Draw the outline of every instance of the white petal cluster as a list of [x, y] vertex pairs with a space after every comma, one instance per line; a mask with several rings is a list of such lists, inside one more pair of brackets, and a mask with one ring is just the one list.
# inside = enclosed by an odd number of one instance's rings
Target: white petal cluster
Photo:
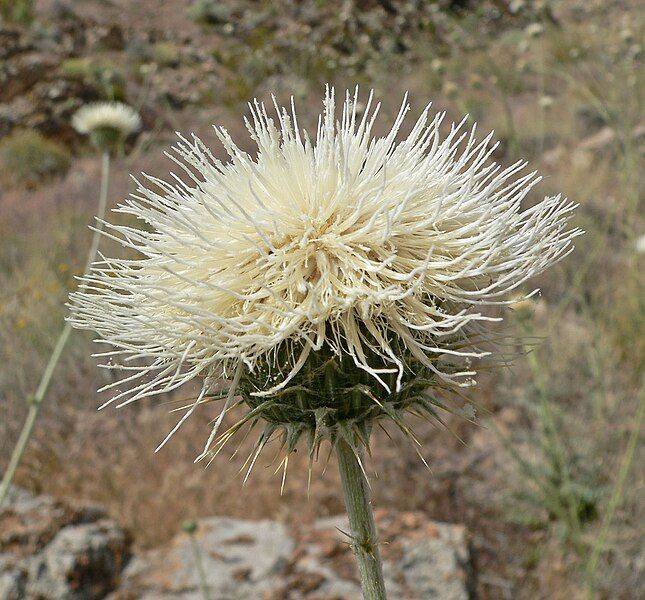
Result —
[[[476, 355], [454, 347], [454, 337], [491, 318], [479, 312], [482, 305], [506, 301], [513, 290], [566, 255], [578, 231], [565, 226], [574, 206], [557, 195], [530, 205], [524, 199], [540, 178], [524, 171], [524, 161], [503, 168], [490, 161], [492, 134], [477, 142], [474, 129], [465, 132], [464, 121], [440, 135], [444, 114], [432, 115], [428, 106], [402, 141], [397, 142], [409, 107], [405, 100], [388, 134], [380, 138], [371, 134], [378, 110], [370, 96], [362, 117], [357, 113], [358, 95], [347, 95], [338, 116], [332, 90], [328, 90], [314, 140], [299, 128], [294, 110], [276, 107], [275, 121], [256, 100], [247, 127], [258, 151], [252, 156], [237, 147], [224, 128], [215, 129], [231, 160], [219, 162], [200, 139], [180, 137], [173, 160], [185, 170], [169, 182], [149, 176], [116, 211], [141, 220], [141, 228], [108, 224], [108, 234], [139, 254], [137, 258], [101, 260], [72, 297], [72, 325], [96, 331], [111, 350], [103, 354], [110, 368], [125, 368], [129, 376], [115, 384], [119, 404], [169, 391], [196, 377], [204, 377], [204, 394], [215, 377], [254, 368], [259, 362], [275, 360], [278, 348], [292, 348], [290, 365], [278, 365], [274, 386], [256, 393], [269, 396], [288, 384], [309, 356], [325, 344], [380, 380], [384, 371], [399, 373], [399, 384], [407, 366], [395, 349], [404, 346], [412, 356], [444, 378], [472, 375], [441, 373], [435, 357], [444, 354]], [[368, 363], [374, 353], [382, 358], [380, 369]]]
[[124, 138], [138, 130], [141, 126], [141, 119], [138, 113], [134, 109], [127, 105], [119, 102], [98, 102], [84, 106], [77, 111], [72, 118], [72, 125], [76, 131], [82, 134], [90, 134], [95, 131], [102, 129], [110, 129], [118, 131]]

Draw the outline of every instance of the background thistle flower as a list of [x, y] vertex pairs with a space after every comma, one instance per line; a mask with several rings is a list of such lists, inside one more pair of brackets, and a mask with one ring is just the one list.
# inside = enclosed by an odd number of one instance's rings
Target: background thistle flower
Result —
[[[93, 143], [101, 152], [101, 175], [98, 211], [96, 217], [97, 224], [94, 230], [83, 274], [87, 274], [96, 258], [102, 233], [107, 205], [110, 167], [110, 152], [119, 149], [126, 137], [140, 127], [140, 117], [134, 110], [124, 104], [103, 102], [86, 105], [77, 111], [72, 118], [72, 125], [79, 133], [89, 135]], [[59, 335], [35, 393], [29, 400], [29, 411], [17, 443], [14, 449], [7, 469], [0, 482], [0, 506], [6, 498], [16, 470], [20, 462], [32, 434], [43, 401], [71, 333], [71, 323], [66, 321]]]
[[102, 149], [117, 150], [126, 138], [140, 129], [141, 125], [141, 119], [138, 113], [128, 105], [118, 102], [96, 102], [82, 107], [74, 115], [72, 119], [72, 125], [77, 132], [89, 136], [93, 144]]
[[[121, 405], [169, 391], [198, 376], [203, 379], [202, 390], [161, 447], [200, 403], [214, 397], [227, 398], [200, 458], [214, 456], [242, 426], [267, 423], [248, 462], [250, 471], [266, 443], [279, 434], [287, 451], [283, 467], [303, 434], [308, 438], [311, 461], [323, 439], [331, 441], [338, 454], [351, 526], [366, 598], [384, 598], [384, 587], [361, 458], [376, 420], [389, 418], [413, 438], [403, 419], [406, 410], [439, 418], [437, 408], [451, 410], [428, 389], [473, 384], [469, 360], [486, 354], [472, 343], [486, 338], [484, 305], [517, 301], [507, 294], [566, 255], [578, 230], [565, 228], [574, 205], [556, 195], [524, 209], [521, 203], [540, 178], [520, 161], [504, 169], [490, 162], [492, 134], [479, 141], [459, 123], [442, 140], [439, 131], [445, 114], [431, 115], [428, 105], [403, 141], [396, 140], [409, 107], [405, 99], [388, 135], [374, 138], [371, 133], [379, 108], [369, 96], [362, 118], [356, 117], [357, 95], [347, 93], [338, 122], [333, 90], [327, 90], [315, 140], [299, 129], [294, 105], [288, 110], [275, 105], [277, 124], [256, 100], [247, 127], [259, 150], [254, 158], [238, 148], [223, 127], [215, 130], [231, 159], [226, 165], [215, 159], [200, 139], [181, 137], [174, 150], [191, 183], [170, 183], [145, 175], [150, 188], [138, 182], [137, 191], [117, 209], [150, 224], [149, 230], [109, 224], [109, 235], [144, 256], [137, 260], [105, 259], [97, 263], [79, 291], [71, 296], [73, 326], [95, 330], [112, 349], [100, 355], [110, 359], [109, 369], [126, 365], [128, 376], [105, 387], [121, 389], [110, 401]], [[240, 421], [216, 439], [217, 429], [237, 392], [249, 409]], [[227, 392], [214, 394], [214, 383], [221, 378], [233, 380]], [[462, 361], [462, 368], [446, 363], [445, 356]]]

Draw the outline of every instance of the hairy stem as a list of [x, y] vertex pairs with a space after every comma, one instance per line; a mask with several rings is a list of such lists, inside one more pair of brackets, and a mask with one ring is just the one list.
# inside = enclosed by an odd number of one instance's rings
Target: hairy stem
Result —
[[370, 492], [367, 481], [361, 467], [357, 453], [345, 440], [341, 439], [336, 443], [336, 450], [341, 478], [342, 487], [352, 535], [352, 544], [358, 565], [364, 600], [386, 600], [386, 595], [381, 561], [378, 546], [375, 524], [370, 497]]
[[[34, 428], [44, 398], [58, 363], [71, 333], [71, 325], [67, 321], [58, 337], [35, 394], [29, 401], [29, 410], [19, 437], [0, 485], [0, 506], [4, 503], [17, 469], [23, 456]], [[84, 271], [85, 275], [96, 258], [107, 202], [110, 159], [108, 152], [104, 152], [102, 158], [102, 175], [100, 189], [100, 194], [96, 228], [93, 235]]]

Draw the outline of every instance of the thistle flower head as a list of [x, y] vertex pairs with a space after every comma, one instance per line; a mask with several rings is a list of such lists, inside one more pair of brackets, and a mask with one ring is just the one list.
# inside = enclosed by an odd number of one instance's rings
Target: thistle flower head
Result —
[[97, 146], [104, 148], [120, 142], [141, 128], [141, 119], [138, 113], [128, 105], [118, 102], [97, 102], [81, 107], [72, 118], [72, 125], [77, 132], [89, 136]]
[[233, 380], [214, 432], [236, 391], [250, 409], [239, 424], [219, 437], [219, 448], [243, 423], [269, 422], [258, 443], [259, 450], [277, 430], [291, 450], [302, 433], [308, 433], [312, 450], [323, 439], [351, 433], [364, 440], [375, 418], [393, 418], [403, 429], [402, 413], [408, 409], [432, 413], [445, 405], [425, 391], [432, 385], [468, 385], [473, 381], [468, 359], [484, 354], [471, 346], [492, 319], [481, 311], [484, 305], [507, 302], [508, 294], [567, 254], [578, 231], [565, 226], [574, 206], [558, 195], [527, 206], [524, 200], [540, 178], [520, 161], [504, 169], [490, 161], [492, 133], [478, 142], [474, 128], [465, 131], [465, 120], [440, 134], [445, 115], [424, 110], [403, 140], [397, 142], [409, 107], [406, 99], [386, 136], [371, 134], [379, 108], [370, 95], [361, 118], [356, 112], [357, 94], [347, 96], [338, 115], [333, 90], [327, 91], [315, 138], [300, 129], [293, 104], [287, 109], [276, 106], [274, 117], [256, 100], [246, 125], [258, 151], [253, 156], [238, 148], [224, 128], [214, 129], [230, 160], [219, 162], [200, 139], [181, 137], [173, 149], [185, 176], [166, 181], [149, 176], [117, 210], [148, 224], [145, 228], [108, 224], [108, 234], [139, 254], [138, 259], [102, 259], [72, 297], [72, 325], [96, 331], [108, 350], [109, 368], [125, 367], [127, 378], [109, 386], [120, 390], [111, 401], [123, 404], [169, 391], [195, 378], [202, 378], [202, 391], [177, 426], [211, 395], [219, 377]]

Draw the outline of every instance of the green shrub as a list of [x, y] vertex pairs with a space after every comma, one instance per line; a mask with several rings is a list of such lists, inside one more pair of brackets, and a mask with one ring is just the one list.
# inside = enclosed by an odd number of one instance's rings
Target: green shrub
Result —
[[61, 63], [60, 68], [61, 74], [70, 79], [83, 81], [85, 80], [89, 81], [95, 78], [96, 71], [96, 67], [90, 59], [85, 57], [73, 57], [65, 60]]
[[33, 20], [34, 12], [34, 0], [0, 0], [0, 21], [4, 21], [26, 25], [30, 24]]
[[161, 41], [154, 44], [152, 51], [154, 62], [161, 67], [174, 67], [178, 66], [181, 60], [181, 56], [180, 51], [176, 44], [166, 41]]
[[12, 183], [20, 185], [34, 186], [47, 179], [65, 174], [70, 167], [70, 154], [66, 147], [54, 141], [46, 139], [42, 135], [34, 131], [24, 130], [15, 132], [0, 141], [0, 179], [7, 180]]
[[70, 58], [63, 61], [60, 66], [60, 74], [66, 78], [85, 82], [87, 84], [94, 86], [104, 99], [114, 101], [125, 101], [125, 78], [122, 70], [111, 62], [107, 61], [97, 62], [85, 57], [79, 58]]
[[188, 10], [190, 18], [197, 22], [212, 25], [220, 25], [226, 23], [230, 15], [230, 11], [226, 5], [220, 1], [214, 0], [195, 0], [190, 6]]

